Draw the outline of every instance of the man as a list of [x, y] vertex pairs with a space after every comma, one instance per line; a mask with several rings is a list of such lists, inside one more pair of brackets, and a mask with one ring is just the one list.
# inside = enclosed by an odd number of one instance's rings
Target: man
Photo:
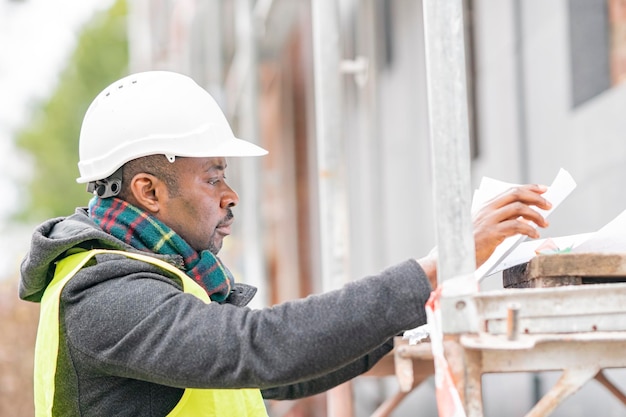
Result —
[[[94, 195], [87, 209], [79, 208], [71, 217], [48, 220], [36, 229], [29, 252], [22, 263], [20, 293], [22, 299], [43, 303], [36, 350], [35, 393], [37, 415], [80, 416], [198, 416], [266, 416], [263, 399], [292, 399], [319, 393], [365, 372], [392, 349], [392, 337], [425, 322], [424, 303], [437, 283], [435, 254], [401, 263], [378, 274], [350, 283], [342, 289], [258, 310], [246, 308], [256, 289], [237, 283], [216, 255], [230, 232], [238, 196], [226, 183], [227, 157], [255, 156], [267, 153], [262, 148], [234, 137], [227, 121], [214, 100], [188, 77], [176, 73], [155, 71], [131, 75], [109, 86], [95, 99], [85, 115], [80, 138], [80, 179]], [[520, 218], [544, 227], [548, 224], [531, 206], [547, 209], [551, 205], [540, 196], [546, 188], [528, 184], [493, 200], [475, 219], [476, 260], [480, 266], [506, 237], [519, 233], [538, 238], [537, 231]]]

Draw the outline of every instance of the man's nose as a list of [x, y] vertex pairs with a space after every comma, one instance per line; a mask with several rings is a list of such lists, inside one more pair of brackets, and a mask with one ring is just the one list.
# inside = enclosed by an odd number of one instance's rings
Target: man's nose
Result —
[[237, 205], [239, 201], [239, 199], [238, 195], [230, 186], [226, 185], [226, 189], [223, 194], [221, 201], [221, 207], [224, 208], [233, 207]]

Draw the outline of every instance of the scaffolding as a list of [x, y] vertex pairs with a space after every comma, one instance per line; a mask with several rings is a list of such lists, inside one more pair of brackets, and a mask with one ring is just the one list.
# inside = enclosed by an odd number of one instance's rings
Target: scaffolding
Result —
[[[626, 358], [622, 353], [626, 348], [626, 283], [613, 283], [479, 292], [474, 277], [475, 263], [470, 204], [469, 135], [463, 4], [462, 0], [423, 0], [428, 94], [438, 254], [438, 281], [445, 289], [441, 299], [445, 352], [467, 417], [483, 416], [481, 376], [486, 373], [529, 372], [563, 369], [562, 379], [528, 412], [527, 417], [547, 416], [569, 396], [594, 377], [626, 405], [626, 396], [606, 378], [603, 369], [626, 367]], [[358, 59], [344, 61], [340, 55], [338, 1], [311, 0], [314, 55], [317, 181], [322, 290], [337, 288], [348, 281], [350, 255], [342, 122], [342, 72], [358, 73], [362, 83], [368, 62]], [[225, 76], [230, 86], [229, 116], [238, 115], [242, 135], [251, 140], [258, 139], [257, 81], [252, 70], [258, 65], [257, 34], [259, 22], [263, 22], [274, 5], [273, 1], [236, 0], [236, 53], [231, 73]], [[393, 369], [373, 374], [383, 375], [395, 372], [402, 391], [381, 406], [374, 416], [389, 416], [408, 393], [434, 372], [432, 351], [428, 343], [412, 346], [397, 338], [393, 356]], [[251, 162], [244, 167], [245, 191], [254, 201], [243, 206], [244, 228], [247, 232], [246, 245], [254, 244], [246, 259], [246, 275], [258, 277], [262, 289], [264, 270], [258, 224], [258, 166]], [[219, 98], [223, 94], [216, 80], [222, 77], [222, 54], [216, 38], [206, 49], [214, 69], [209, 69], [206, 83]], [[350, 402], [350, 384], [330, 393], [328, 416], [349, 416], [354, 412]], [[205, 14], [218, 26], [219, 2], [209, 2]], [[597, 263], [591, 268], [577, 270], [579, 277], [597, 273]], [[135, 45], [146, 45], [147, 38], [138, 36]], [[626, 272], [621, 270], [604, 274], [623, 277]], [[137, 7], [149, 9], [148, 2], [136, 1]], [[566, 276], [572, 271], [560, 269], [559, 277]], [[626, 265], [626, 260], [620, 259], [618, 265]]]
[[[530, 417], [548, 416], [565, 400], [594, 377], [624, 404], [626, 397], [603, 373], [604, 369], [626, 367], [626, 359], [622, 353], [626, 345], [626, 316], [623, 310], [626, 294], [626, 285], [619, 283], [600, 284], [592, 282], [587, 285], [540, 288], [509, 289], [479, 293], [476, 287], [466, 284], [473, 271], [473, 245], [467, 232], [470, 225], [468, 191], [467, 122], [462, 4], [461, 0], [444, 2], [424, 0], [431, 134], [433, 150], [439, 256], [439, 285], [445, 286], [441, 304], [445, 352], [467, 417], [483, 417], [481, 377], [486, 373], [529, 372], [552, 370], [563, 370], [561, 378], [525, 416]], [[573, 275], [580, 277], [623, 277], [624, 257], [611, 261], [606, 258], [584, 255], [553, 255], [552, 264], [557, 264], [556, 282], [565, 282]], [[422, 347], [413, 347], [399, 341], [396, 351], [396, 369], [403, 391], [409, 391], [414, 384], [412, 358], [419, 363], [430, 360], [430, 355]], [[539, 256], [528, 263], [538, 279], [548, 276], [551, 271]]]

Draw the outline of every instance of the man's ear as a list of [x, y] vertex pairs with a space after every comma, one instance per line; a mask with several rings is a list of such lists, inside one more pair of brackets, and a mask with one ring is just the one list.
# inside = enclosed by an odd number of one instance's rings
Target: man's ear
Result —
[[153, 214], [155, 214], [159, 212], [161, 204], [164, 203], [159, 199], [167, 194], [166, 185], [156, 177], [150, 174], [144, 173], [137, 173], [131, 180], [129, 188], [131, 194], [134, 201], [131, 203]]

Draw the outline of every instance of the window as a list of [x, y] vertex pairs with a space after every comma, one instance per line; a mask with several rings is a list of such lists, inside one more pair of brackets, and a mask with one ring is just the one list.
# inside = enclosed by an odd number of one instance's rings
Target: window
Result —
[[572, 106], [576, 107], [586, 102], [611, 87], [612, 83], [610, 67], [611, 57], [609, 15], [609, 8], [608, 3], [623, 3], [622, 1], [606, 0], [570, 0], [568, 4], [569, 10], [569, 21], [570, 53], [572, 77]]

